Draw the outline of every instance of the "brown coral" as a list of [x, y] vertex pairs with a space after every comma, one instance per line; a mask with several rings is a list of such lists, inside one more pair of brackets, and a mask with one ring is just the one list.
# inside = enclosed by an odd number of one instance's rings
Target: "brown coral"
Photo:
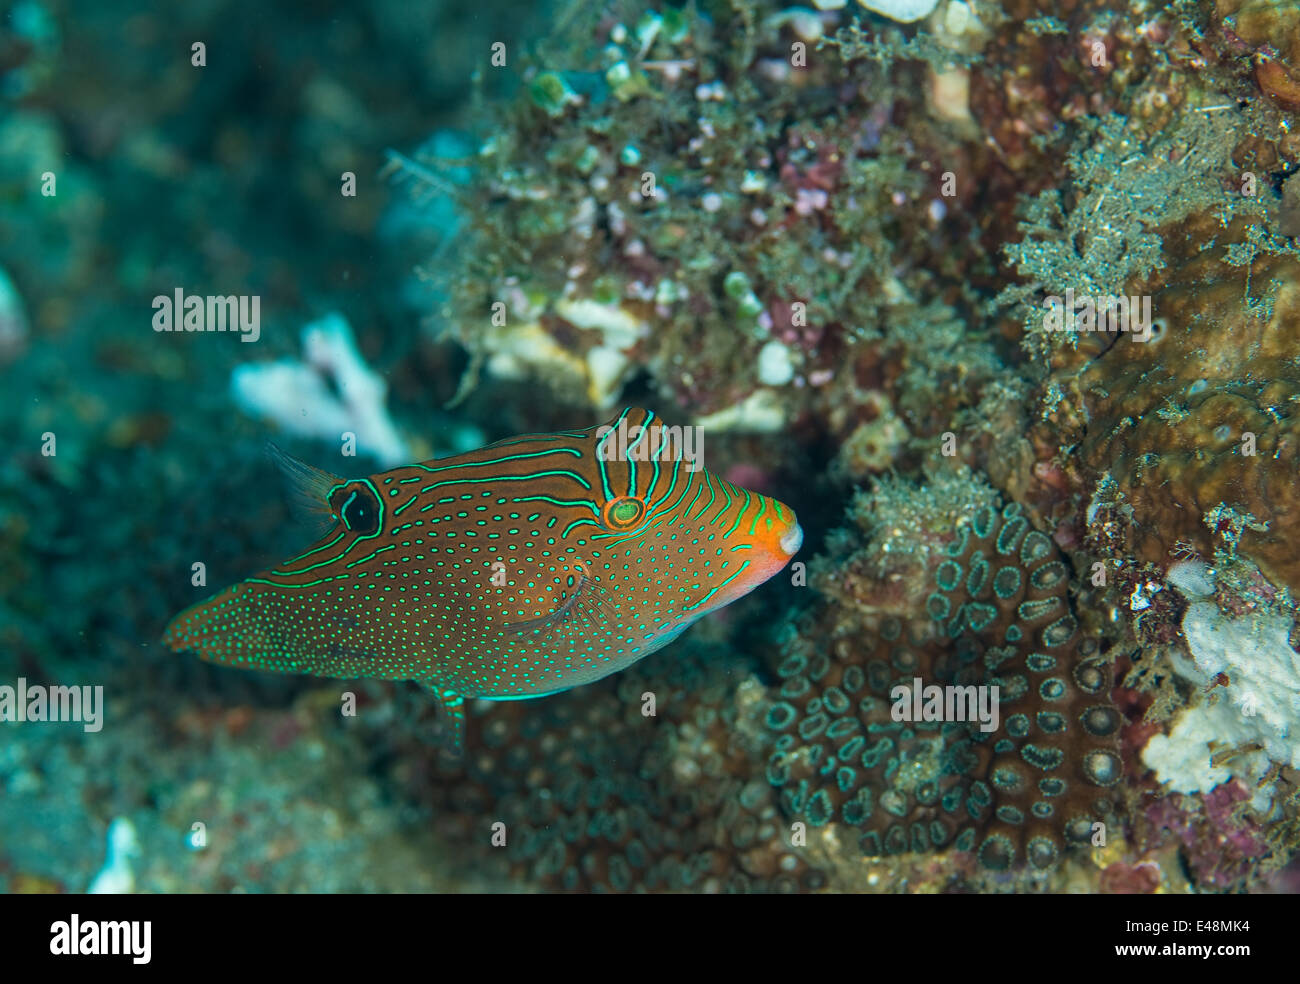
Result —
[[[1258, 563], [1274, 582], [1300, 589], [1300, 558], [1294, 550], [1300, 513], [1300, 483], [1296, 482], [1300, 429], [1300, 373], [1295, 346], [1300, 334], [1300, 262], [1293, 256], [1264, 254], [1234, 265], [1223, 247], [1203, 248], [1214, 239], [1210, 219], [1188, 222], [1169, 250], [1185, 260], [1132, 287], [1132, 294], [1151, 294], [1159, 333], [1145, 344], [1121, 337], [1083, 371], [1077, 388], [1090, 420], [1080, 446], [1081, 460], [1098, 475], [1110, 475], [1132, 520], [1127, 529], [1132, 554], [1151, 563], [1168, 564], [1179, 541], [1209, 556], [1227, 540]], [[1244, 238], [1237, 228], [1228, 237]]]
[[1215, 21], [1225, 40], [1232, 49], [1252, 55], [1255, 79], [1262, 93], [1286, 110], [1300, 110], [1300, 7], [1289, 0], [1215, 0]]

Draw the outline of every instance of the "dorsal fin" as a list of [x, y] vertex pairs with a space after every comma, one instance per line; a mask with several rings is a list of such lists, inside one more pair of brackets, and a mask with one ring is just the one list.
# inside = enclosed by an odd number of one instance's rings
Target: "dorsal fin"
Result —
[[337, 520], [328, 503], [330, 490], [344, 481], [340, 477], [308, 464], [287, 453], [269, 441], [266, 446], [267, 456], [275, 463], [281, 474], [287, 502], [295, 519], [310, 530], [317, 539], [327, 533]]

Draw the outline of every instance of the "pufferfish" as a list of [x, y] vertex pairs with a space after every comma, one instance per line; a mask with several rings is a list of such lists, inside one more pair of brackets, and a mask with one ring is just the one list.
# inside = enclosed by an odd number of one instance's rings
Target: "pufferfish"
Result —
[[282, 455], [281, 464], [303, 499], [329, 529], [307, 552], [233, 586], [175, 616], [164, 633], [163, 644], [218, 664], [275, 672], [417, 681], [437, 698], [443, 710], [446, 745], [461, 750], [466, 699], [506, 700], [545, 697], [601, 679], [665, 646], [701, 617], [743, 596], [783, 569], [803, 543], [794, 511], [775, 499], [736, 486], [707, 471], [679, 435], [648, 410], [630, 407], [603, 427], [510, 438], [467, 453], [398, 468], [361, 479], [345, 480]]

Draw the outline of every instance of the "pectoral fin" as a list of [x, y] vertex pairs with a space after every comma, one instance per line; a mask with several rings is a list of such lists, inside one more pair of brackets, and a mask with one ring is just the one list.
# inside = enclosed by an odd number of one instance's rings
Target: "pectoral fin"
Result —
[[578, 561], [576, 580], [562, 602], [549, 614], [532, 619], [509, 623], [503, 626], [505, 631], [517, 633], [548, 632], [570, 622], [591, 626], [598, 625], [617, 614], [617, 607], [607, 591], [592, 578], [585, 562]]

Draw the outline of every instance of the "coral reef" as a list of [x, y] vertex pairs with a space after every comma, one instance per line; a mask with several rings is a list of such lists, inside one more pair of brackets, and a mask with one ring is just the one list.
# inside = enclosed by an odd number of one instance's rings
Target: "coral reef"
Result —
[[[1136, 821], [1144, 852], [1155, 855], [1165, 843], [1171, 841], [1179, 846], [1196, 886], [1202, 890], [1225, 891], [1238, 890], [1248, 882], [1252, 872], [1272, 852], [1254, 824], [1241, 813], [1240, 805], [1249, 798], [1249, 792], [1235, 781], [1219, 785], [1198, 801], [1186, 796], [1163, 797], [1150, 803]], [[1147, 867], [1158, 867], [1149, 861]]]
[[[762, 773], [754, 718], [761, 696], [761, 683], [726, 651], [687, 642], [668, 659], [656, 656], [611, 680], [539, 703], [479, 704], [468, 720], [469, 757], [460, 769], [429, 762], [438, 779], [431, 790], [440, 833], [482, 865], [504, 866], [520, 883], [562, 891], [625, 892], [629, 891], [788, 892], [813, 890], [824, 886], [826, 876], [801, 857]], [[410, 770], [412, 782], [425, 789], [430, 780], [419, 763]]]
[[1300, 9], [1285, 0], [1214, 0], [1211, 22], [1220, 57], [1241, 64], [1241, 71], [1249, 70], [1261, 93], [1280, 107], [1293, 111], [1300, 111]]
[[[747, 0], [374, 4], [322, 14], [279, 2], [245, 14], [227, 0], [120, 18], [112, 5], [30, 0], [0, 24], [0, 356], [10, 388], [0, 419], [14, 438], [0, 473], [0, 677], [106, 686], [105, 729], [92, 737], [23, 723], [0, 744], [0, 889], [78, 892], [102, 869], [105, 832], [132, 827], [132, 886], [138, 891], [1045, 891], [1139, 893], [1296, 891], [1300, 841], [1298, 468], [1300, 460], [1300, 6], [1287, 0]], [[260, 446], [358, 434], [359, 451], [392, 463], [468, 449], [509, 434], [589, 426], [618, 401], [653, 405], [707, 430], [710, 472], [791, 502], [807, 532], [801, 566], [624, 675], [546, 699], [470, 705], [465, 760], [438, 755], [427, 698], [401, 685], [265, 679], [198, 666], [155, 645], [167, 618], [212, 589], [291, 553], [296, 540]], [[266, 326], [254, 347], [220, 335], [151, 332], [148, 298], [177, 291], [259, 297]], [[1146, 331], [1055, 330], [1060, 297], [1122, 298], [1152, 315]], [[192, 42], [221, 35], [202, 69], [188, 61]], [[944, 690], [941, 719], [928, 719], [926, 686]]]
[[[918, 90], [890, 74], [859, 45], [836, 42], [811, 50], [825, 23], [850, 23], [848, 10], [790, 19], [763, 5], [646, 12], [617, 23], [593, 10], [575, 8], [565, 48], [542, 45], [530, 69], [531, 85], [478, 148], [473, 183], [454, 192], [464, 216], [457, 264], [442, 273], [448, 298], [442, 322], [495, 378], [536, 377], [560, 398], [605, 406], [643, 370], [657, 390], [702, 418], [768, 392], [784, 423], [809, 408], [843, 416], [841, 439], [855, 429], [854, 408], [883, 398], [882, 364], [931, 378], [942, 373], [975, 386], [999, 370], [991, 351], [963, 333], [954, 307], [978, 305], [974, 292], [926, 302], [946, 264], [933, 236], [948, 225], [960, 236], [970, 217], [941, 194], [933, 158], [962, 160], [961, 140], [921, 115], [908, 133], [889, 123]], [[917, 406], [901, 422], [936, 430], [943, 407]], [[406, 176], [446, 168], [435, 157], [416, 154]], [[937, 337], [923, 344], [915, 323], [933, 325]], [[791, 45], [806, 53], [806, 63], [791, 66]], [[908, 431], [896, 429], [886, 440], [897, 444]]]
[[[1300, 329], [1300, 257], [1272, 254], [1234, 256], [1232, 249], [1206, 249], [1209, 220], [1191, 222], [1174, 245], [1187, 259], [1152, 281], [1141, 282], [1131, 292], [1157, 295], [1156, 313], [1169, 327], [1145, 346], [1121, 342], [1091, 362], [1077, 382], [1090, 422], [1079, 450], [1081, 463], [1114, 482], [1114, 492], [1099, 496], [1099, 508], [1111, 511], [1121, 502], [1128, 517], [1124, 553], [1155, 564], [1169, 564], [1180, 541], [1208, 558], [1229, 539], [1236, 550], [1259, 564], [1271, 581], [1296, 591], [1300, 581], [1289, 518], [1299, 515], [1295, 477], [1300, 460], [1300, 370], [1290, 341]], [[1240, 228], [1234, 224], [1219, 236], [1242, 240]], [[1237, 524], [1225, 514], [1229, 509], [1242, 518]]]
[[[810, 625], [793, 640], [778, 672], [784, 683], [765, 720], [776, 738], [767, 776], [781, 790], [784, 808], [817, 828], [831, 821], [862, 829], [861, 848], [870, 855], [923, 851], [950, 846], [975, 853], [985, 867], [1003, 871], [1027, 860], [1037, 870], [1054, 867], [1068, 844], [1089, 844], [1097, 823], [1114, 825], [1118, 805], [1111, 791], [1124, 774], [1117, 744], [1122, 718], [1110, 700], [1110, 666], [1079, 634], [1066, 594], [1070, 576], [1050, 538], [1030, 526], [1015, 503], [999, 511], [990, 502], [956, 525], [945, 551], [931, 560], [935, 589], [924, 599], [925, 617], [868, 616], [864, 624], [875, 645], [851, 644], [833, 609], [827, 616], [839, 638], [829, 657], [808, 643], [821, 634]], [[978, 688], [997, 687], [998, 715], [980, 722], [946, 713], [931, 721], [900, 721], [890, 708], [895, 686], [909, 686], [914, 678], [926, 686], [957, 687], [972, 700]]]

